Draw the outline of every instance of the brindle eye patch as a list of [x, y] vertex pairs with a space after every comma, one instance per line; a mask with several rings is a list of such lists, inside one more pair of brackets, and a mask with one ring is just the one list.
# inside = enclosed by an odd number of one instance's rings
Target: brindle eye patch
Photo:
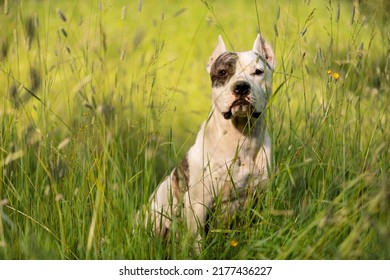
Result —
[[214, 87], [219, 87], [225, 85], [234, 74], [236, 70], [236, 63], [238, 59], [238, 55], [236, 53], [230, 52], [225, 52], [218, 57], [212, 65], [211, 67], [210, 74], [213, 88]]

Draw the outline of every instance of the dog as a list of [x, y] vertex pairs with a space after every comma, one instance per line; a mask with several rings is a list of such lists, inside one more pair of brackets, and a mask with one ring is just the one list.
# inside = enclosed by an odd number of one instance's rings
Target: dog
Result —
[[206, 222], [208, 214], [217, 201], [221, 201], [230, 214], [246, 207], [248, 199], [256, 195], [257, 190], [268, 179], [271, 160], [271, 140], [266, 130], [264, 119], [267, 103], [272, 91], [272, 75], [275, 68], [275, 56], [272, 48], [262, 36], [258, 34], [251, 51], [241, 52], [228, 52], [221, 36], [218, 37], [218, 43], [207, 64], [207, 70], [211, 78], [212, 92], [212, 109], [207, 120], [202, 124], [194, 144], [185, 155], [184, 159], [180, 162], [157, 188], [150, 198], [146, 218], [146, 223], [150, 223], [155, 233], [161, 236], [165, 236], [175, 218], [179, 216], [183, 217], [189, 231], [197, 240], [197, 251], [200, 250], [201, 234]]

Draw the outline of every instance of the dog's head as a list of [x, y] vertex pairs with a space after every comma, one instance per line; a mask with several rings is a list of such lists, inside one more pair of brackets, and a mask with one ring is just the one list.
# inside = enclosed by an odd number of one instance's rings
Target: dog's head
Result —
[[270, 94], [272, 90], [272, 75], [275, 65], [275, 59], [273, 51], [271, 47], [259, 33], [251, 51], [243, 52], [227, 52], [226, 47], [220, 35], [219, 38], [219, 43], [210, 58], [207, 67], [212, 83], [212, 97], [214, 107], [222, 114], [225, 119], [232, 119], [237, 117], [254, 118], [258, 118], [264, 111]]

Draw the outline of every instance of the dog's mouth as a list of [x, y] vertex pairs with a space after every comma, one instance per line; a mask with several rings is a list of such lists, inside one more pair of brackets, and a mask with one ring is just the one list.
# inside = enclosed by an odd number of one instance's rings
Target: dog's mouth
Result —
[[235, 116], [239, 117], [258, 118], [261, 116], [261, 112], [257, 112], [254, 106], [248, 101], [244, 99], [240, 98], [236, 100], [235, 100], [232, 104], [227, 112], [222, 112], [223, 116], [226, 120], [228, 120]]

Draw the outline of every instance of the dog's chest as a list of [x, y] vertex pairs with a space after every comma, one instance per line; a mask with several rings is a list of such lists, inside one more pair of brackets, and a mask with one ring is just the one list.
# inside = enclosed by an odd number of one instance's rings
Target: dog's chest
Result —
[[256, 161], [258, 150], [257, 142], [253, 139], [243, 138], [239, 141], [233, 141], [226, 139], [228, 143], [217, 145], [216, 144], [214, 156], [210, 162], [212, 169], [216, 171], [213, 175], [214, 179], [220, 182], [227, 182], [231, 181], [239, 185], [246, 181], [248, 176], [258, 173]]
[[211, 186], [218, 189], [229, 187], [242, 188], [246, 187], [250, 178], [254, 178], [259, 177], [260, 171], [257, 162], [260, 145], [260, 141], [258, 137], [248, 137], [236, 134], [230, 131], [219, 134], [214, 132], [210, 138], [208, 134], [199, 138], [203, 141], [197, 141], [192, 150], [192, 154], [199, 159], [194, 161], [198, 164], [191, 164], [194, 170], [194, 183], [202, 181], [206, 188]]

